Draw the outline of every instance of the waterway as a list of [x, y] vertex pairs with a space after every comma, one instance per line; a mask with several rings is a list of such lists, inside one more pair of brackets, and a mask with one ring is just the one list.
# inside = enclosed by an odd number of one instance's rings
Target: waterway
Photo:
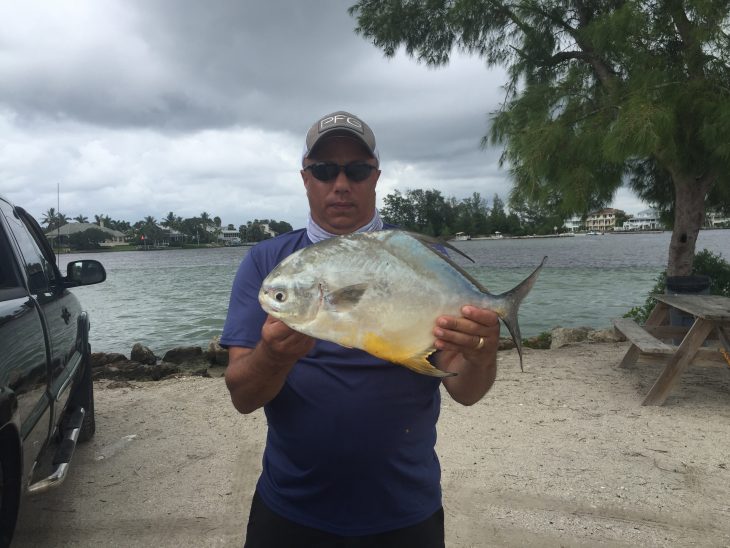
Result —
[[[479, 240], [456, 242], [475, 262], [458, 261], [494, 294], [509, 290], [524, 278], [547, 256], [547, 262], [535, 286], [522, 305], [519, 320], [524, 338], [558, 327], [586, 326], [597, 328], [609, 327], [613, 318], [620, 317], [632, 307], [643, 304], [657, 277], [666, 268], [670, 232], [655, 234], [636, 234], [523, 239]], [[91, 317], [91, 343], [94, 351], [119, 352], [128, 355], [134, 343], [141, 342], [160, 355], [174, 346], [193, 345], [205, 346], [213, 336], [220, 334], [226, 315], [231, 286], [237, 267], [249, 248], [234, 247], [193, 250], [172, 250], [61, 255], [59, 262], [63, 270], [69, 261], [81, 258], [92, 258], [102, 261], [108, 273], [107, 281], [99, 285], [74, 289]], [[697, 250], [706, 248], [730, 260], [730, 229], [700, 232]]]

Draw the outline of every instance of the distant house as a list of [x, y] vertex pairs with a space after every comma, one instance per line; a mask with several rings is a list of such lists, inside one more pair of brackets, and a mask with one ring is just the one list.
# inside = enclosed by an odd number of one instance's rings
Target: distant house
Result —
[[617, 215], [624, 213], [620, 210], [611, 208], [604, 208], [600, 210], [589, 214], [585, 222], [585, 227], [588, 231], [605, 232], [615, 230]]
[[729, 217], [718, 212], [708, 211], [706, 214], [704, 226], [706, 228], [726, 228], [730, 227], [730, 217]]
[[567, 219], [564, 223], [564, 228], [571, 232], [575, 232], [580, 230], [584, 228], [584, 223], [582, 217], [577, 215]]
[[103, 247], [112, 247], [126, 244], [125, 237], [125, 233], [92, 223], [68, 223], [58, 228], [50, 231], [46, 234], [47, 239], [54, 245], [58, 245], [60, 239], [60, 245], [67, 246], [69, 237], [74, 234], [80, 233], [90, 229], [96, 229], [108, 234], [108, 238], [100, 244]]
[[267, 223], [260, 223], [259, 225], [264, 234], [266, 234], [273, 238], [273, 237], [277, 236], [277, 233], [273, 230], [271, 228], [269, 224]]
[[241, 244], [241, 240], [240, 233], [238, 229], [229, 229], [225, 228], [227, 229], [222, 229], [218, 237], [219, 241], [223, 241], [227, 245], [237, 245]]
[[185, 237], [183, 233], [173, 228], [159, 225], [160, 224], [156, 224], [156, 226], [161, 232], [163, 236], [163, 245], [168, 245], [173, 242], [183, 242]]
[[639, 212], [634, 216], [626, 220], [623, 224], [623, 230], [664, 230], [664, 227], [660, 219], [659, 214], [655, 209], [647, 209]]

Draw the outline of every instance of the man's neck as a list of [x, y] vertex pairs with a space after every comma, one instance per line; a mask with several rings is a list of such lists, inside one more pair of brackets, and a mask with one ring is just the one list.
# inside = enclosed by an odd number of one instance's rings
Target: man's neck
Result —
[[[308, 237], [312, 243], [316, 243], [332, 237], [337, 236], [337, 234], [330, 233], [315, 222], [310, 213], [309, 215], [307, 227], [307, 233]], [[376, 208], [372, 219], [366, 224], [351, 232], [367, 232], [381, 230], [383, 227], [383, 222], [377, 209]]]

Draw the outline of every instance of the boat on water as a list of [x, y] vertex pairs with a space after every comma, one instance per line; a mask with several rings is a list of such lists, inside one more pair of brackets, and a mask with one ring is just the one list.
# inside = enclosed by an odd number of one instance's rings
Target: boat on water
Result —
[[601, 232], [594, 231], [590, 231], [586, 233], [586, 235], [591, 236], [603, 235], [603, 233]]
[[471, 240], [471, 236], [468, 234], [464, 232], [457, 232], [454, 237], [453, 239], [456, 241], [464, 241]]

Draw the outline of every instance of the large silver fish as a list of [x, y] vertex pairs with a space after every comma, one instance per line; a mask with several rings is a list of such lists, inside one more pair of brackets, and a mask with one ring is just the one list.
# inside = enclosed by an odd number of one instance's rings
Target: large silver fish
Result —
[[439, 377], [451, 375], [432, 366], [426, 358], [435, 351], [433, 331], [436, 319], [442, 315], [460, 316], [461, 306], [469, 304], [493, 310], [506, 325], [517, 347], [522, 368], [522, 347], [517, 315], [520, 303], [531, 289], [544, 262], [527, 278], [512, 290], [500, 295], [493, 295], [469, 274], [433, 246], [435, 240], [400, 230], [384, 230], [334, 237], [300, 250], [281, 261], [264, 280], [259, 295], [259, 301], [264, 310], [297, 331], [316, 338], [363, 350], [382, 359], [405, 366], [419, 373]]

